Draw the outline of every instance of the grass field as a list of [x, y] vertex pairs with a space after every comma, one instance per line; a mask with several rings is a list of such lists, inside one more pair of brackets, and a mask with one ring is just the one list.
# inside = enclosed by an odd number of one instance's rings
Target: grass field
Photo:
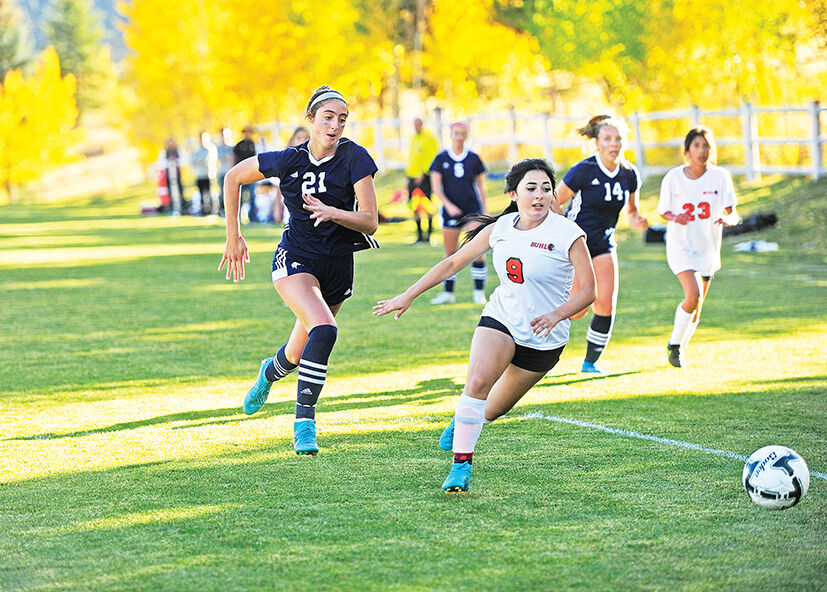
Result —
[[[619, 314], [611, 344], [601, 361], [613, 374], [596, 378], [579, 374], [588, 318], [572, 323], [572, 340], [558, 366], [505, 418], [484, 429], [468, 496], [445, 496], [440, 487], [451, 460], [435, 443], [461, 391], [470, 340], [480, 309], [470, 303], [470, 275], [460, 274], [457, 304], [434, 311], [423, 296], [399, 322], [369, 314], [375, 300], [396, 294], [440, 259], [441, 247], [412, 247], [413, 223], [384, 224], [377, 233], [383, 249], [357, 254], [356, 292], [339, 315], [340, 334], [318, 410], [320, 455], [295, 457], [291, 445], [296, 375], [276, 384], [262, 412], [248, 418], [240, 405], [262, 358], [284, 341], [293, 319], [269, 284], [270, 260], [280, 230], [259, 225], [245, 230], [253, 257], [244, 283], [227, 283], [216, 269], [223, 246], [223, 226], [203, 218], [141, 218], [135, 215], [143, 195], [106, 196], [51, 204], [0, 207], [0, 591], [89, 590], [400, 590], [827, 590], [827, 337], [827, 183], [774, 179], [754, 188], [739, 187], [742, 211], [775, 210], [782, 219], [772, 231], [725, 240], [723, 261], [689, 352], [691, 368], [667, 368], [665, 346], [681, 290], [666, 264], [662, 245], [643, 245], [641, 237], [622, 230]], [[740, 484], [743, 462], [714, 451], [746, 455], [766, 444], [790, 445], [804, 457], [814, 475], [806, 498], [793, 509], [772, 513], [751, 504]], [[774, 253], [734, 253], [733, 243], [750, 238], [774, 239], [781, 247]], [[654, 221], [656, 182], [648, 182], [642, 209]], [[379, 180], [384, 202], [398, 178]], [[610, 432], [560, 418], [616, 429]]]

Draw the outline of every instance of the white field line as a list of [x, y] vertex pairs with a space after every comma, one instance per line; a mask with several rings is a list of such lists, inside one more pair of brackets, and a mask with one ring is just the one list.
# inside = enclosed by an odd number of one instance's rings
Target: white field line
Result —
[[[548, 415], [538, 412], [522, 414], [520, 418], [542, 419], [555, 422], [571, 424], [577, 426], [600, 430], [609, 433], [628, 437], [641, 439], [683, 448], [693, 450], [746, 462], [749, 457], [732, 452], [704, 447], [696, 444], [648, 435], [622, 429], [613, 428], [601, 425], [578, 420]], [[827, 474], [810, 471], [810, 475], [827, 481]]]

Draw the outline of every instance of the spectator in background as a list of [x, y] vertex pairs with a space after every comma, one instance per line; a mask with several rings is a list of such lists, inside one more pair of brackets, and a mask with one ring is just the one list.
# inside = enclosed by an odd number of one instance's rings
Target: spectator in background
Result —
[[181, 155], [174, 139], [170, 137], [167, 139], [164, 153], [166, 174], [172, 208], [171, 215], [176, 216], [180, 215], [186, 205], [186, 201], [184, 199], [183, 186], [181, 181], [180, 170]]
[[216, 177], [218, 160], [217, 148], [213, 143], [209, 133], [203, 130], [200, 135], [200, 148], [193, 153], [190, 161], [200, 198], [200, 215], [219, 214], [218, 196], [214, 189], [214, 185]]
[[[273, 217], [276, 224], [282, 223], [286, 225], [289, 219], [289, 213], [284, 206], [284, 201], [280, 189], [280, 180], [275, 179], [275, 191], [276, 195], [273, 207]], [[288, 141], [287, 146], [297, 146], [306, 142], [310, 139], [309, 133], [305, 127], [301, 126], [296, 128]]]
[[219, 215], [224, 216], [224, 179], [227, 173], [235, 163], [234, 146], [232, 140], [232, 131], [228, 128], [223, 128], [220, 133], [221, 139], [221, 143], [217, 146], [218, 166], [218, 178], [219, 202]]
[[[415, 134], [411, 139], [406, 175], [408, 179], [407, 187], [410, 205], [416, 225], [417, 235], [416, 243], [429, 243], [432, 230], [433, 208], [431, 201], [430, 165], [439, 151], [439, 143], [435, 135], [424, 128], [422, 119], [417, 117], [414, 121]], [[421, 219], [421, 210], [426, 211], [428, 224], [427, 235], [423, 234]], [[418, 189], [421, 193], [414, 195]]]
[[[242, 129], [243, 139], [236, 144], [233, 149], [236, 164], [256, 155], [256, 147], [253, 138], [254, 131], [252, 127], [248, 125]], [[251, 183], [242, 185], [241, 190], [241, 201], [242, 207], [245, 202], [243, 193], [247, 193], [248, 214], [250, 222], [258, 222], [255, 207], [255, 185]], [[229, 199], [233, 199], [232, 195]]]

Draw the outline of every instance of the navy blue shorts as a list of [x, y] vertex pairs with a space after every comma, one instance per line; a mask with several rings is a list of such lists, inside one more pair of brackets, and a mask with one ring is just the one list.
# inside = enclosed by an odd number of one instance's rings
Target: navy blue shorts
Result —
[[[552, 369], [558, 362], [565, 345], [555, 349], [549, 350], [540, 350], [520, 345], [515, 343], [515, 353], [510, 364], [529, 371], [546, 373]], [[508, 328], [494, 318], [487, 316], [481, 316], [478, 326], [494, 329], [502, 332], [513, 338]]]
[[586, 239], [587, 247], [592, 258], [604, 254], [616, 251], [615, 228], [612, 227], [607, 229], [599, 229], [594, 231], [584, 229], [587, 235]]
[[462, 219], [467, 216], [471, 216], [480, 214], [481, 210], [478, 203], [472, 207], [463, 209], [459, 215], [453, 217], [448, 215], [444, 207], [441, 208], [442, 220], [442, 224], [443, 228], [461, 229], [465, 221]]
[[352, 253], [341, 257], [334, 257], [316, 258], [301, 256], [294, 256], [279, 244], [274, 255], [271, 278], [273, 282], [286, 277], [301, 273], [308, 273], [318, 280], [324, 301], [330, 306], [339, 304], [352, 295], [354, 272], [354, 259]]

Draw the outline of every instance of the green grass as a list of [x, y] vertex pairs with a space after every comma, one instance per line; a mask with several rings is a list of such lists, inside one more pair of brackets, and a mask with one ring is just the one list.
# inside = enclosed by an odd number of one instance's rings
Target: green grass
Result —
[[[262, 412], [247, 418], [239, 407], [261, 359], [283, 341], [294, 321], [269, 284], [270, 261], [279, 230], [257, 226], [244, 230], [253, 253], [247, 280], [234, 286], [215, 270], [223, 247], [223, 226], [203, 219], [136, 217], [140, 195], [127, 194], [0, 209], [0, 590], [505, 590], [823, 590], [827, 561], [827, 483], [813, 477], [807, 497], [791, 511], [768, 512], [750, 503], [740, 484], [742, 463], [729, 458], [533, 417], [530, 412], [573, 419], [746, 455], [768, 443], [796, 448], [814, 472], [827, 473], [827, 269], [825, 235], [827, 183], [773, 178], [759, 187], [738, 187], [743, 212], [776, 210], [780, 224], [765, 232], [725, 240], [723, 261], [690, 351], [692, 367], [679, 371], [666, 367], [665, 345], [681, 289], [666, 264], [662, 245], [643, 245], [640, 236], [622, 230], [619, 314], [611, 344], [601, 360], [614, 374], [597, 378], [579, 374], [588, 319], [576, 321], [561, 363], [505, 418], [484, 429], [468, 496], [447, 497], [439, 489], [451, 459], [435, 445], [462, 388], [469, 343], [480, 310], [470, 303], [470, 276], [460, 274], [457, 304], [434, 311], [424, 295], [399, 322], [369, 314], [375, 300], [397, 293], [440, 259], [441, 248], [412, 247], [412, 222], [381, 226], [382, 250], [357, 254], [356, 293], [339, 314], [340, 335], [318, 411], [321, 452], [316, 458], [294, 456], [291, 443], [296, 376], [276, 384]], [[732, 244], [752, 237], [779, 242], [776, 253], [733, 253]], [[402, 179], [389, 175], [377, 181], [387, 215], [405, 215], [403, 206], [386, 204]], [[656, 181], [646, 183], [641, 209], [654, 221]], [[491, 183], [495, 210], [503, 205], [499, 183]]]

